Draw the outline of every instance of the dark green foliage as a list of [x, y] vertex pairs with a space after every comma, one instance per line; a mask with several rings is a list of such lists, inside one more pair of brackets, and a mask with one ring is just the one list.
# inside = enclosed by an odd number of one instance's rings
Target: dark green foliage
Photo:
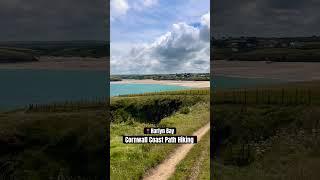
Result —
[[206, 99], [200, 96], [140, 96], [142, 97], [136, 96], [138, 97], [124, 98], [116, 99], [112, 101], [110, 106], [112, 121], [115, 122], [122, 122], [126, 121], [131, 118], [135, 119], [136, 121], [156, 124], [160, 122], [164, 118], [172, 114], [177, 111], [182, 107], [187, 106], [191, 106], [204, 99]]
[[185, 107], [181, 108], [179, 112], [183, 114], [188, 114], [190, 112], [190, 108], [188, 107]]
[[130, 97], [147, 96], [152, 96], [156, 95], [160, 96], [164, 96], [185, 95], [196, 95], [194, 96], [203, 95], [208, 96], [210, 94], [210, 90], [208, 89], [192, 89], [190, 90], [183, 90], [171, 91], [167, 91], [151, 93], [136, 94], [124, 95], [119, 95], [119, 97]]
[[229, 37], [231, 38], [217, 39], [212, 40], [214, 57], [217, 60], [229, 60], [252, 61], [266, 61], [270, 62], [274, 61], [279, 62], [319, 62], [320, 53], [319, 52], [320, 45], [320, 41], [319, 37], [298, 37], [276, 38], [250, 37], [242, 37], [236, 38]]
[[51, 177], [55, 179], [60, 175], [67, 177], [75, 176], [86, 177], [104, 177], [106, 160], [102, 155], [105, 153], [106, 123], [105, 103], [99, 107], [92, 108], [83, 108], [76, 111], [63, 111], [61, 106], [59, 112], [39, 111], [30, 111], [27, 113], [24, 111], [9, 112], [0, 114], [0, 143], [1, 147], [0, 156], [0, 171], [8, 171], [15, 170], [9, 173], [14, 175], [19, 179], [48, 179]]
[[318, 108], [307, 109], [306, 107], [302, 106], [295, 107], [269, 106], [247, 107], [239, 105], [216, 105], [214, 109], [214, 123], [215, 127], [214, 132], [215, 142], [214, 147], [217, 147], [214, 149], [218, 156], [223, 160], [225, 164], [231, 164], [240, 166], [247, 165], [253, 161], [255, 156], [253, 152], [255, 150], [252, 144], [267, 140], [273, 137], [279, 130], [284, 129], [288, 132], [296, 132], [302, 129], [304, 129], [310, 132], [314, 129], [319, 129], [319, 121], [316, 117], [320, 116]]
[[[300, 169], [306, 169], [312, 168], [319, 163], [316, 158], [320, 158], [320, 140], [319, 136], [320, 128], [320, 123], [319, 119], [320, 115], [319, 106], [320, 101], [319, 87], [318, 83], [312, 82], [310, 83], [300, 83], [290, 84], [280, 87], [263, 88], [257, 89], [232, 90], [224, 91], [218, 90], [213, 93], [213, 122], [215, 127], [213, 130], [213, 144], [215, 156], [214, 162], [216, 166], [214, 176], [218, 179], [291, 179], [297, 176], [303, 179], [312, 179], [319, 173], [298, 174], [293, 170], [293, 163]], [[303, 161], [306, 166], [301, 168], [300, 165]]]
[[117, 75], [117, 77], [119, 77], [123, 79], [145, 79], [162, 80], [174, 80], [193, 81], [209, 81], [210, 79], [210, 74], [208, 73], [179, 73], [181, 74], [175, 73], [177, 74], [157, 74], [139, 75]]
[[97, 41], [70, 41], [66, 42], [12, 42], [4, 43], [0, 44], [0, 62], [20, 62], [33, 61], [37, 61], [36, 57], [45, 56], [68, 57], [95, 57], [93, 58], [108, 57], [109, 55], [109, 43], [105, 42]]
[[117, 76], [111, 76], [110, 79], [110, 81], [122, 81], [122, 78]]
[[1, 48], [0, 46], [0, 63], [11, 63], [26, 62], [30, 62], [37, 61], [39, 60], [35, 57], [34, 52], [30, 51], [25, 52], [19, 49]]

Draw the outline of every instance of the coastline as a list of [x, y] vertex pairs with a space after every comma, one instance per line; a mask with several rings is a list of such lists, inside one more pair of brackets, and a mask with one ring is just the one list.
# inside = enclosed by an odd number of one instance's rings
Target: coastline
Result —
[[232, 61], [220, 60], [216, 60], [210, 63], [214, 69], [210, 72], [217, 76], [233, 77], [246, 78], [262, 78], [267, 79], [282, 80], [292, 82], [311, 81], [316, 80], [320, 80], [320, 63], [314, 62], [277, 62], [267, 63], [264, 61]]
[[82, 70], [103, 71], [107, 71], [109, 67], [108, 66], [108, 58], [106, 57], [102, 58], [80, 57], [51, 57], [43, 56], [39, 58], [39, 61], [32, 62], [16, 63], [4, 63], [0, 64], [0, 70], [10, 70], [14, 69], [23, 70]]
[[141, 80], [129, 79], [124, 79], [121, 81], [114, 81], [110, 83], [113, 84], [154, 84], [167, 85], [171, 85], [187, 87], [196, 88], [209, 88], [210, 86], [210, 81], [187, 81], [169, 80], [161, 80], [145, 79]]

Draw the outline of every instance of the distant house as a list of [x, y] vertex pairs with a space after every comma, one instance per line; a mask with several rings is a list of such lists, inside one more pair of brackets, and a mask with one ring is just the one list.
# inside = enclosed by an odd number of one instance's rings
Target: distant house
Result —
[[296, 41], [292, 42], [289, 43], [290, 48], [299, 48], [303, 47], [303, 43]]

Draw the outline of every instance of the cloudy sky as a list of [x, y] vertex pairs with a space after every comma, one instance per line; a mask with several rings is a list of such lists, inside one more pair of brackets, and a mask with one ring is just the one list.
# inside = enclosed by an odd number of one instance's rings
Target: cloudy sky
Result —
[[32, 41], [65, 40], [106, 40], [109, 36], [107, 32], [108, 10], [108, 0], [0, 0], [0, 41]]
[[213, 35], [217, 37], [226, 36], [263, 36], [267, 37], [274, 36], [305, 36], [320, 35], [320, 0], [236, 0], [215, 0], [213, 6], [212, 12], [213, 30], [214, 31]]
[[110, 22], [111, 40], [111, 74], [142, 74], [165, 73], [202, 72], [209, 72], [210, 46], [209, 42], [210, 20], [210, 0], [169, 0], [111, 0], [110, 4], [111, 12]]

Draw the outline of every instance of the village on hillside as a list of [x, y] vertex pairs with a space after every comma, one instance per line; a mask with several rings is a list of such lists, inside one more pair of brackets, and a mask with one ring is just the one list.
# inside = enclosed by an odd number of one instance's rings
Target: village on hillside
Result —
[[320, 58], [320, 36], [313, 36], [309, 37], [292, 37], [276, 38], [254, 37], [232, 37], [212, 38], [211, 42], [213, 45], [213, 50], [215, 54], [215, 60], [237, 60], [260, 61], [284, 61], [307, 62], [318, 62]]

